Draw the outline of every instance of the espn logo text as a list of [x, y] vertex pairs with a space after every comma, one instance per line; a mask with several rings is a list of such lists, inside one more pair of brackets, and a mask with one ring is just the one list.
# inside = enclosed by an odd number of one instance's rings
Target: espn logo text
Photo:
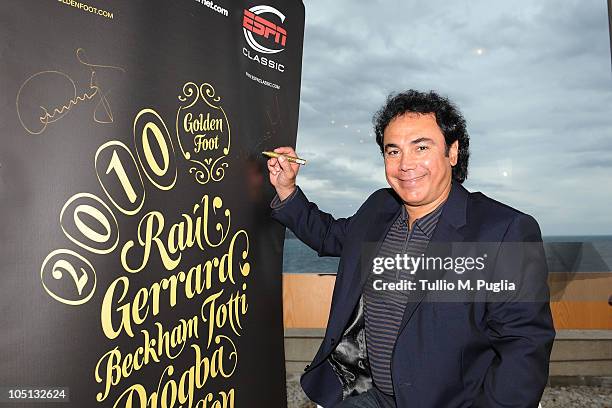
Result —
[[[284, 50], [287, 38], [287, 31], [281, 26], [272, 22], [260, 15], [270, 13], [277, 16], [284, 23], [285, 17], [281, 12], [271, 6], [263, 5], [258, 5], [244, 10], [243, 21], [243, 27], [246, 40], [251, 48], [259, 52], [269, 54], [278, 53]], [[253, 37], [253, 33], [257, 36], [262, 37], [268, 40], [273, 40], [275, 45], [281, 46], [272, 48], [263, 45]]]

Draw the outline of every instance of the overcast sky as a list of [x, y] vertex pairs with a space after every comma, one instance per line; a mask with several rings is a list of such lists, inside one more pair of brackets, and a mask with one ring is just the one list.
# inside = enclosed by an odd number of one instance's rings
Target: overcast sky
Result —
[[306, 14], [300, 118], [297, 152], [310, 162], [300, 170], [298, 182], [310, 200], [337, 217], [352, 215], [373, 190], [387, 186], [382, 158], [372, 135], [371, 116], [384, 102], [390, 92], [410, 89], [435, 90], [455, 101], [465, 115], [471, 139], [469, 177], [464, 185], [470, 190], [479, 191], [537, 217], [544, 235], [612, 234], [612, 82], [606, 0], [525, 1], [407, 1], [305, 0]]

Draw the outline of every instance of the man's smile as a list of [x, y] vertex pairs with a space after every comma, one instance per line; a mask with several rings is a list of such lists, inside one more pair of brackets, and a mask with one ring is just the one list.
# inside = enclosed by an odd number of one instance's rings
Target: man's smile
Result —
[[425, 174], [423, 175], [412, 178], [398, 178], [398, 180], [404, 183], [413, 183], [419, 181], [425, 177], [427, 175]]

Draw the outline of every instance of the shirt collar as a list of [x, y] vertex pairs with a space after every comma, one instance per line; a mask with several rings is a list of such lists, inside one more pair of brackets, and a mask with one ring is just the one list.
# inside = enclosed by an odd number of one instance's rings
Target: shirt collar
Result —
[[[443, 208], [447, 200], [442, 203], [432, 211], [424, 216], [416, 220], [413, 226], [420, 229], [428, 238], [431, 238], [435, 229], [437, 222], [440, 217]], [[399, 218], [402, 222], [407, 224], [408, 220], [408, 214], [406, 209], [404, 205], [401, 205], [401, 212]]]

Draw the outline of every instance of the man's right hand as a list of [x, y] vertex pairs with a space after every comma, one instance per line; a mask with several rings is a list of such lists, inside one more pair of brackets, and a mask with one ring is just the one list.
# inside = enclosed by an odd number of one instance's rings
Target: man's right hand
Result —
[[[295, 180], [300, 166], [299, 164], [289, 162], [283, 156], [278, 158], [270, 158], [267, 162], [269, 173], [270, 182], [274, 186], [279, 197], [282, 200], [286, 199], [296, 188]], [[274, 152], [289, 156], [298, 157], [292, 147], [279, 147], [273, 150]]]

